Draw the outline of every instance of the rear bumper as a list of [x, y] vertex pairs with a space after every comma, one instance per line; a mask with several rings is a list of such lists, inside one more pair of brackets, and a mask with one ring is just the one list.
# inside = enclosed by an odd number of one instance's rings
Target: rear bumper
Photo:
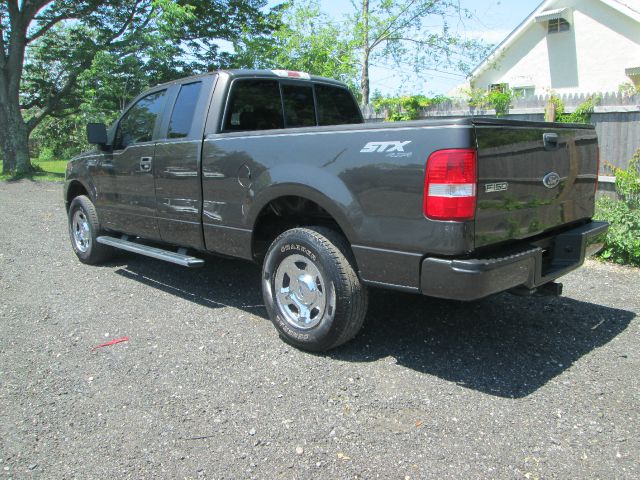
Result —
[[534, 289], [559, 277], [579, 267], [587, 256], [594, 254], [602, 248], [603, 238], [608, 228], [608, 222], [590, 222], [588, 224], [523, 245], [503, 256], [463, 259], [447, 259], [428, 257], [422, 260], [420, 289], [423, 294], [436, 297], [460, 300], [473, 300], [520, 286], [530, 289]]

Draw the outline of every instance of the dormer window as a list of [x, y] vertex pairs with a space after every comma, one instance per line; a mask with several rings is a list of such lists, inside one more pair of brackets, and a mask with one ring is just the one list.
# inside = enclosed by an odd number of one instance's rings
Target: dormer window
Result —
[[568, 21], [563, 18], [553, 19], [549, 20], [548, 25], [548, 34], [562, 32], [570, 30], [570, 25]]
[[560, 8], [558, 9], [542, 11], [535, 15], [535, 22], [544, 27], [546, 26], [548, 34], [551, 34], [569, 31], [573, 19], [572, 14], [572, 8]]

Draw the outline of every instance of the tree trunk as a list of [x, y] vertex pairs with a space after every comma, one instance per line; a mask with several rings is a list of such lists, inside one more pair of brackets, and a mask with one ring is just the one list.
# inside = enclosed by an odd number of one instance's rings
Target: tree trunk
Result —
[[369, 104], [370, 91], [369, 78], [369, 53], [367, 49], [365, 49], [363, 55], [362, 65], [361, 82], [362, 102], [365, 106]]
[[369, 36], [369, 0], [363, 0], [362, 7], [363, 35], [363, 53], [362, 66], [361, 83], [362, 101], [363, 105], [368, 105], [370, 93], [369, 88], [369, 57], [370, 53]]
[[28, 173], [31, 169], [29, 150], [29, 132], [20, 112], [18, 105], [4, 105], [0, 112], [0, 146], [2, 150], [3, 167], [2, 174], [17, 173]]
[[2, 150], [3, 164], [3, 174], [14, 173], [28, 173], [31, 169], [28, 141], [30, 130], [25, 122], [21, 112], [19, 95], [27, 41], [27, 31], [29, 23], [37, 11], [47, 3], [46, 1], [38, 2], [26, 2], [6, 2], [10, 28], [7, 35], [5, 30], [7, 25], [2, 25], [2, 39], [0, 53], [0, 146]]

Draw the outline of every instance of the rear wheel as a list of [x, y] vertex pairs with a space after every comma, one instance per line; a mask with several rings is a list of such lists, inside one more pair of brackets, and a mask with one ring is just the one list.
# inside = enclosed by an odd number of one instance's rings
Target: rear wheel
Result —
[[96, 239], [101, 232], [100, 226], [95, 207], [87, 196], [81, 195], [74, 198], [70, 205], [68, 217], [70, 238], [73, 250], [81, 262], [88, 264], [97, 264], [105, 261], [112, 257], [114, 252], [111, 247], [97, 243]]
[[345, 239], [333, 230], [321, 226], [288, 230], [281, 235], [270, 246], [264, 261], [262, 283], [264, 300], [273, 324], [285, 341], [299, 348], [312, 351], [322, 351], [336, 347], [353, 338], [361, 328], [366, 314], [367, 302], [367, 290], [357, 276], [350, 249]]

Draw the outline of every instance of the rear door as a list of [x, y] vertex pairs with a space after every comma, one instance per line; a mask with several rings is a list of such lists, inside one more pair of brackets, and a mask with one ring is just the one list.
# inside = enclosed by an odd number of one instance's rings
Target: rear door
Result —
[[478, 119], [474, 121], [478, 151], [478, 178], [477, 207], [475, 223], [475, 246], [480, 247], [495, 243], [530, 237], [557, 227], [591, 217], [594, 212], [595, 185], [597, 181], [598, 159], [597, 139], [595, 131], [591, 126], [527, 123], [505, 120]]
[[112, 153], [105, 156], [101, 164], [101, 174], [105, 177], [99, 182], [100, 194], [100, 204], [105, 227], [121, 232], [151, 239], [160, 239], [156, 216], [156, 205], [153, 166], [156, 140], [167, 93], [166, 88], [147, 94], [135, 102], [123, 115], [118, 122], [115, 133]]
[[161, 239], [166, 242], [197, 248], [204, 248], [201, 223], [202, 199], [200, 164], [204, 124], [216, 76], [205, 76], [175, 86], [175, 91], [170, 92], [168, 104], [168, 121], [162, 125], [161, 136], [156, 145], [154, 162], [158, 226]]

